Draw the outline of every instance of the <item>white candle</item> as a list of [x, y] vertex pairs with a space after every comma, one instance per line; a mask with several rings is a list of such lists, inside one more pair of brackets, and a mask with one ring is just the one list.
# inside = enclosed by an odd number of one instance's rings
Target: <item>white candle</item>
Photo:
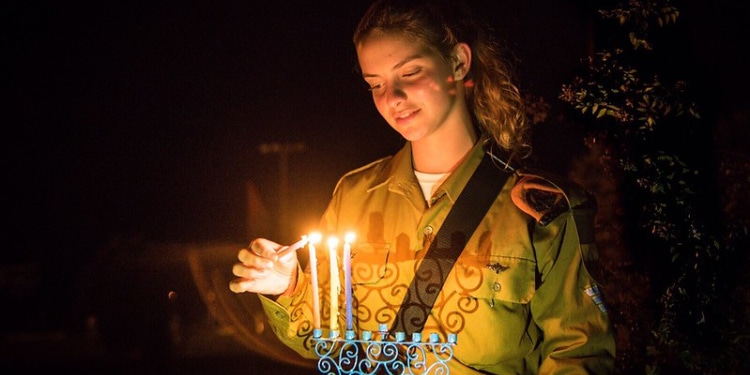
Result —
[[328, 241], [330, 265], [330, 331], [333, 332], [338, 330], [338, 296], [340, 289], [339, 268], [338, 270], [337, 252], [338, 238], [334, 237], [329, 237]]
[[350, 232], [345, 235], [345, 242], [342, 257], [343, 267], [345, 274], [345, 298], [346, 320], [346, 330], [353, 330], [352, 303], [352, 292], [351, 248], [351, 244], [354, 240], [355, 236], [354, 232]]
[[321, 234], [316, 232], [310, 234], [308, 243], [309, 251], [309, 260], [311, 275], [310, 273], [312, 288], [313, 308], [313, 329], [321, 329], [320, 313], [319, 290], [317, 271], [317, 261], [315, 244], [321, 240]]

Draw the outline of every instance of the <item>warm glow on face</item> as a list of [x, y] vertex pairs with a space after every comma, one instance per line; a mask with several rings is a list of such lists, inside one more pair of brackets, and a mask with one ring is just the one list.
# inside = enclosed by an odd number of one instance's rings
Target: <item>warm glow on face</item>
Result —
[[457, 115], [461, 106], [456, 105], [461, 98], [457, 97], [456, 82], [452, 78], [452, 67], [429, 48], [397, 35], [379, 34], [366, 37], [357, 47], [358, 58], [363, 77], [370, 88], [375, 106], [386, 121], [406, 139], [413, 142], [429, 136], [447, 123], [459, 126], [458, 119], [464, 118]]

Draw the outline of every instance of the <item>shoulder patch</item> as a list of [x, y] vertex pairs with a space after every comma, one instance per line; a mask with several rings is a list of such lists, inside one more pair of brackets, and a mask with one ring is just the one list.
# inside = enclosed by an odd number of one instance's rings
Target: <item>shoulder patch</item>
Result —
[[538, 176], [530, 175], [522, 175], [510, 192], [512, 200], [517, 207], [532, 217], [541, 225], [546, 225], [561, 214], [569, 209], [567, 200], [563, 192], [556, 186], [545, 179]]
[[515, 172], [519, 175], [518, 181], [511, 191], [511, 197], [514, 203], [522, 210], [536, 219], [539, 224], [546, 225], [564, 212], [571, 211], [574, 216], [581, 243], [594, 243], [595, 216], [597, 208], [596, 198], [578, 184], [566, 178], [548, 172], [524, 170]]

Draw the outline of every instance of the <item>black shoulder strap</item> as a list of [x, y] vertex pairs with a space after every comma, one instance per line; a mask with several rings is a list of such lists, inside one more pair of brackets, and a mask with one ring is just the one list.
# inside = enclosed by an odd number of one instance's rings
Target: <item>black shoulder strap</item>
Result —
[[417, 270], [402, 303], [401, 307], [391, 328], [391, 332], [404, 332], [408, 335], [422, 330], [431, 309], [447, 277], [466, 243], [496, 198], [511, 172], [500, 170], [494, 165], [490, 156], [486, 153], [482, 160], [453, 206]]

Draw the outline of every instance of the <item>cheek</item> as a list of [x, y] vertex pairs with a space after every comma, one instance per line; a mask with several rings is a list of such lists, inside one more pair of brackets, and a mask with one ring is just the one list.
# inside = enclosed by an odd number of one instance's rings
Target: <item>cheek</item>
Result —
[[385, 116], [387, 108], [387, 104], [384, 96], [379, 96], [373, 95], [373, 102], [376, 108], [381, 115], [385, 118], [387, 116]]
[[416, 101], [427, 103], [442, 104], [446, 97], [451, 95], [451, 92], [455, 93], [455, 84], [446, 81], [442, 81], [437, 77], [432, 77], [432, 79], [427, 79], [417, 82], [409, 88], [408, 94], [410, 98]]

